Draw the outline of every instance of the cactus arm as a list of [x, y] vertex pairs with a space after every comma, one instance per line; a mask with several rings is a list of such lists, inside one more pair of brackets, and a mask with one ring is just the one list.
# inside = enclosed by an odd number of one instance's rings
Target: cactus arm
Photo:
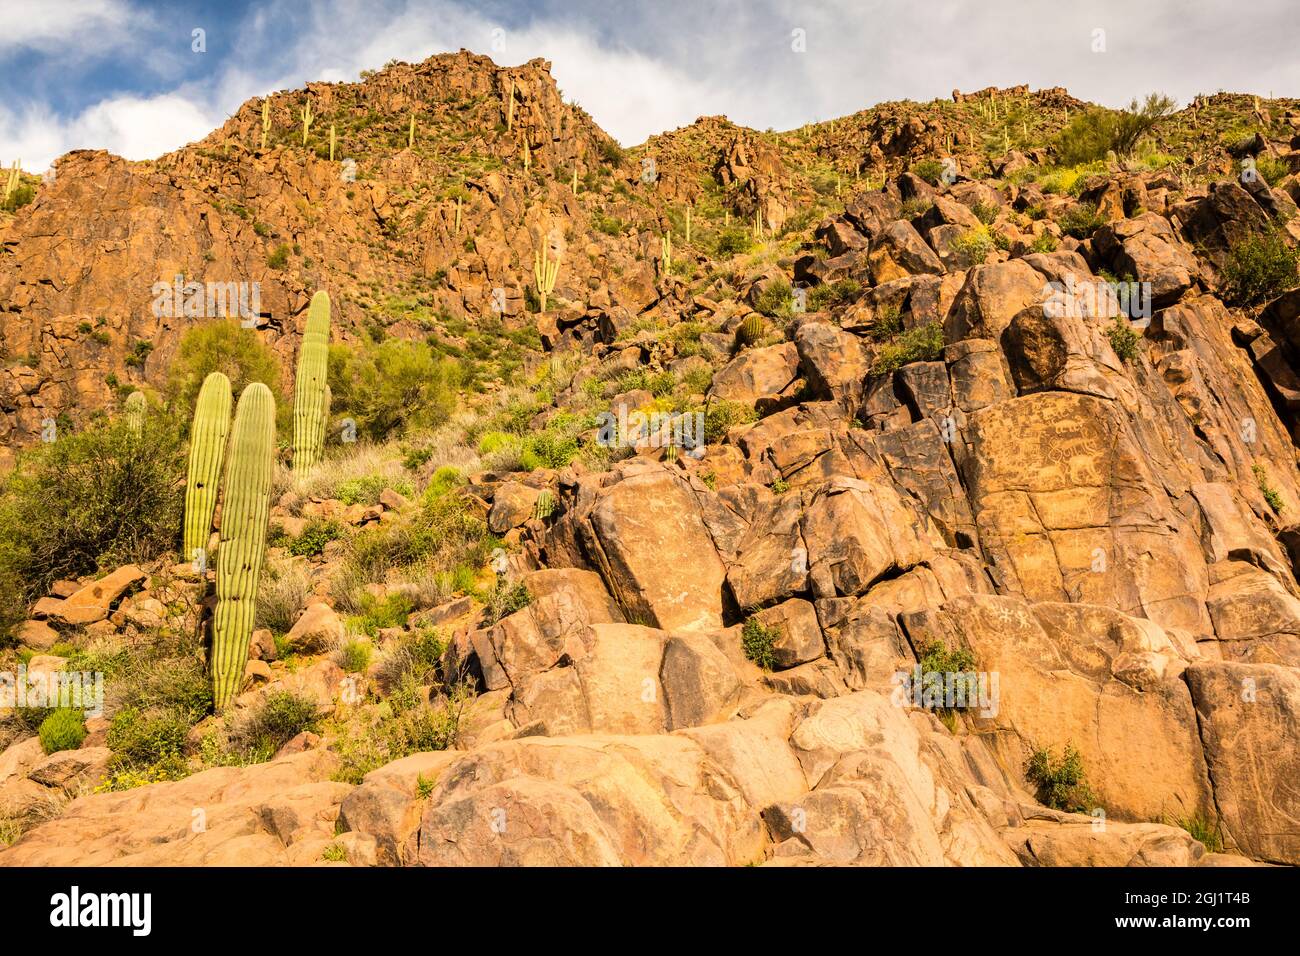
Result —
[[229, 379], [222, 372], [213, 372], [206, 377], [198, 395], [190, 436], [190, 448], [187, 478], [183, 541], [183, 556], [188, 560], [200, 560], [199, 569], [207, 568], [206, 554], [230, 426], [232, 395]]

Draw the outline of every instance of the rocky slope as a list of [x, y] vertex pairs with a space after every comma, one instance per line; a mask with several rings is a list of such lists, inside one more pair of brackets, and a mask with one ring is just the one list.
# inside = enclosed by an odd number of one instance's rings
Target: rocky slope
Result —
[[[431, 602], [374, 635], [381, 663], [351, 676], [330, 652], [349, 631], [336, 584], [346, 543], [296, 562], [312, 593], [286, 635], [256, 634], [243, 711], [286, 688], [311, 698], [327, 732], [299, 734], [266, 763], [204, 765], [196, 727], [189, 777], [93, 794], [114, 759], [103, 718], [78, 749], [51, 753], [21, 734], [0, 756], [0, 811], [20, 834], [0, 863], [706, 864], [1199, 865], [1300, 862], [1300, 588], [1298, 584], [1300, 291], [1281, 291], [1245, 306], [1232, 291], [1232, 253], [1255, 235], [1300, 239], [1300, 103], [1221, 94], [1196, 103], [1157, 126], [1146, 156], [1063, 173], [1047, 144], [1084, 105], [1061, 90], [988, 90], [930, 104], [892, 104], [788, 133], [759, 133], [710, 116], [625, 153], [556, 90], [543, 61], [506, 69], [464, 52], [386, 68], [358, 84], [320, 84], [270, 97], [271, 134], [262, 148], [262, 101], [252, 101], [204, 141], [147, 164], [84, 151], [64, 157], [31, 204], [0, 220], [0, 310], [7, 360], [0, 372], [0, 443], [9, 462], [54, 417], [76, 425], [132, 387], [161, 388], [182, 334], [203, 318], [151, 314], [155, 281], [260, 282], [259, 336], [290, 364], [312, 292], [327, 287], [336, 300], [335, 341], [414, 337], [495, 357], [509, 335], [532, 342], [522, 366], [546, 384], [527, 429], [543, 430], [560, 415], [664, 407], [652, 376], [709, 410], [708, 443], [698, 456], [650, 439], [598, 466], [471, 468], [465, 498], [502, 542], [523, 607], [487, 608], [481, 589]], [[173, 559], [57, 586], [22, 629], [30, 669], [60, 669], [71, 648], [93, 639], [131, 646], [175, 617], [192, 626], [201, 611], [176, 607], [189, 573]], [[426, 625], [446, 637], [439, 668], [473, 683], [447, 750], [417, 750], [352, 779], [340, 772], [342, 728], [392, 716], [381, 660]], [[358, 528], [401, 527], [433, 470], [427, 460], [393, 472], [376, 504], [289, 489], [272, 517], [293, 535], [321, 516]], [[963, 652], [997, 687], [992, 708], [903, 706], [897, 682], [939, 647]], [[1035, 752], [1077, 750], [1092, 791], [1079, 814], [1056, 809], [1028, 767]], [[1085, 294], [1120, 278], [1150, 295], [1150, 321], [1128, 322], [1112, 297]], [[534, 254], [543, 248], [562, 265], [547, 311], [530, 303]], [[1275, 182], [1238, 174], [1245, 159], [1286, 163]], [[317, 118], [304, 148], [297, 111], [309, 101]], [[1063, 309], [1044, 306], [1060, 289], [1082, 290]], [[488, 402], [511, 383], [493, 380], [471, 402]], [[369, 582], [380, 599], [399, 585]]]

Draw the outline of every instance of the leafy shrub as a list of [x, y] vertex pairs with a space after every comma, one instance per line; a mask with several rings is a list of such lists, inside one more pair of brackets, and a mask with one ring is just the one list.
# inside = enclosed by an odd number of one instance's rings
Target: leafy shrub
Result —
[[79, 747], [86, 737], [87, 733], [82, 712], [74, 709], [62, 708], [54, 711], [41, 723], [38, 733], [43, 750], [47, 754], [52, 754], [58, 751], [75, 749]]
[[724, 439], [729, 429], [737, 425], [752, 423], [758, 419], [758, 413], [753, 407], [742, 402], [725, 400], [710, 402], [705, 411], [704, 439], [707, 444], [714, 444]]
[[114, 753], [114, 764], [124, 764], [137, 770], [164, 765], [183, 765], [182, 755], [190, 725], [184, 714], [176, 708], [130, 706], [119, 711], [112, 719], [107, 738], [108, 745]]
[[1296, 286], [1300, 278], [1297, 264], [1300, 260], [1300, 253], [1290, 247], [1280, 231], [1273, 231], [1266, 234], [1251, 236], [1235, 244], [1231, 249], [1223, 271], [1225, 299], [1234, 305], [1252, 305], [1268, 300]]
[[1256, 479], [1257, 485], [1266, 502], [1275, 513], [1280, 515], [1284, 508], [1284, 503], [1279, 492], [1271, 485], [1266, 471], [1260, 464], [1252, 464], [1252, 471]]
[[1036, 787], [1038, 799], [1046, 806], [1067, 812], [1086, 812], [1097, 805], [1097, 801], [1088, 784], [1080, 755], [1072, 745], [1067, 745], [1061, 758], [1057, 760], [1050, 749], [1035, 750], [1026, 766], [1026, 777]]
[[791, 284], [783, 279], [777, 279], [769, 282], [762, 290], [754, 300], [754, 310], [766, 316], [777, 318], [787, 318], [793, 314], [794, 293]]
[[1058, 240], [1050, 233], [1044, 232], [1033, 241], [1029, 247], [1030, 251], [1034, 253], [1049, 253], [1055, 251], [1058, 246]]
[[317, 726], [316, 703], [307, 697], [288, 691], [269, 692], [252, 711], [240, 719], [230, 731], [231, 748], [243, 751], [254, 759], [268, 759], [286, 743], [302, 732], [312, 730]]
[[900, 309], [895, 305], [887, 305], [880, 307], [871, 325], [866, 332], [866, 337], [874, 341], [886, 341], [900, 334], [903, 330], [903, 326]]
[[55, 442], [37, 446], [20, 455], [16, 470], [0, 483], [0, 576], [18, 580], [27, 599], [43, 596], [56, 578], [72, 578], [134, 562], [148, 561], [176, 545], [183, 506], [183, 488], [179, 481], [186, 471], [182, 447], [175, 425], [165, 416], [148, 416], [140, 435], [134, 434], [124, 421], [99, 422], [79, 432], [61, 434]]
[[1063, 233], [1081, 240], [1088, 238], [1099, 228], [1104, 224], [1104, 219], [1099, 213], [1094, 203], [1078, 203], [1068, 209], [1058, 218], [1058, 223]]
[[[165, 394], [176, 405], [178, 412], [188, 420], [204, 380], [211, 372], [220, 371], [230, 379], [233, 393], [237, 398], [246, 385], [252, 382], [262, 382], [279, 395], [281, 373], [279, 362], [271, 349], [262, 343], [254, 330], [243, 328], [234, 318], [204, 322], [193, 326], [182, 336], [173, 362], [168, 372]], [[279, 400], [280, 406], [289, 404]]]
[[1205, 846], [1206, 850], [1211, 853], [1223, 853], [1224, 846], [1221, 829], [1217, 822], [1198, 815], [1177, 820], [1176, 824]]
[[780, 637], [779, 631], [764, 626], [757, 617], [751, 616], [745, 622], [742, 629], [742, 646], [745, 656], [764, 670], [772, 670], [775, 664], [775, 643]]
[[729, 257], [746, 253], [753, 247], [754, 241], [751, 233], [746, 229], [739, 227], [732, 227], [721, 230], [717, 235], [715, 246], [716, 254], [721, 257]]
[[287, 264], [290, 251], [290, 247], [286, 244], [280, 244], [268, 255], [267, 262], [268, 267], [278, 270], [284, 269]]
[[343, 533], [343, 525], [335, 519], [313, 518], [303, 528], [302, 532], [287, 544], [287, 549], [293, 556], [316, 556], [321, 554], [328, 543], [340, 538]]
[[346, 642], [339, 648], [334, 656], [335, 662], [347, 673], [361, 673], [368, 667], [371, 658], [372, 650], [371, 646], [368, 642], [357, 640], [351, 640]]
[[939, 159], [927, 158], [916, 163], [912, 166], [910, 172], [932, 185], [938, 185], [944, 170], [944, 165]]
[[978, 691], [974, 673], [976, 661], [972, 652], [963, 648], [949, 649], [943, 643], [936, 641], [921, 648], [919, 663], [923, 677], [933, 674], [937, 680], [943, 681], [946, 687], [948, 675], [965, 675], [966, 685], [964, 692], [965, 708], [978, 706]]
[[951, 246], [954, 251], [969, 258], [976, 263], [981, 263], [993, 252], [995, 247], [994, 242], [987, 229], [981, 226], [967, 231], [952, 241]]
[[882, 346], [875, 359], [872, 371], [877, 374], [885, 374], [891, 372], [904, 365], [918, 361], [933, 361], [942, 357], [944, 345], [943, 328], [937, 323], [930, 323], [923, 326], [904, 331], [897, 339]]
[[420, 627], [402, 636], [389, 646], [379, 665], [377, 678], [382, 688], [390, 692], [403, 685], [430, 685], [436, 682], [441, 659], [447, 645], [441, 634], [434, 628]]
[[462, 684], [453, 688], [438, 705], [432, 706], [420, 703], [401, 710], [395, 716], [385, 717], [381, 714], [370, 714], [366, 720], [353, 721], [341, 728], [333, 744], [341, 759], [341, 765], [334, 775], [335, 779], [357, 784], [372, 770], [412, 753], [451, 749], [458, 743], [464, 710], [472, 695], [468, 686]]
[[378, 598], [367, 592], [360, 597], [358, 613], [348, 620], [353, 627], [372, 637], [376, 636], [380, 630], [403, 626], [414, 608], [414, 604], [410, 597], [404, 593], [394, 591], [382, 598]]
[[13, 212], [33, 201], [36, 194], [35, 188], [31, 184], [23, 183], [14, 189], [7, 199], [0, 203], [0, 210], [7, 212]]
[[1141, 104], [1135, 98], [1126, 110], [1118, 111], [1097, 107], [1075, 113], [1065, 128], [1057, 135], [1054, 144], [1058, 157], [1063, 164], [1072, 165], [1100, 160], [1112, 151], [1119, 157], [1131, 155], [1140, 140], [1162, 120], [1175, 111], [1176, 104], [1170, 97], [1152, 92]]
[[522, 581], [511, 585], [499, 581], [488, 598], [485, 612], [488, 622], [495, 623], [527, 606], [531, 601], [531, 595]]
[[846, 305], [856, 299], [860, 293], [861, 287], [857, 281], [852, 279], [843, 279], [832, 283], [815, 286], [808, 294], [808, 308], [812, 311], [819, 311], [831, 307]]
[[1000, 207], [995, 203], [987, 203], [980, 201], [976, 201], [971, 208], [972, 212], [981, 223], [985, 225], [990, 225], [995, 221], [1000, 211]]
[[1116, 316], [1107, 330], [1107, 336], [1114, 351], [1121, 360], [1126, 362], [1135, 360], [1138, 355], [1138, 344], [1140, 336], [1122, 317]]
[[389, 488], [407, 497], [413, 493], [409, 483], [400, 481], [396, 482], [389, 478], [381, 475], [369, 475], [342, 480], [335, 488], [334, 497], [348, 505], [360, 504], [367, 505], [376, 505], [383, 491]]
[[356, 420], [358, 435], [378, 441], [417, 428], [433, 428], [446, 422], [457, 405], [457, 390], [463, 376], [455, 360], [439, 357], [426, 343], [388, 338], [380, 344], [353, 348], [342, 345], [330, 346], [329, 369], [333, 407]]
[[1275, 187], [1291, 172], [1287, 162], [1278, 158], [1266, 155], [1256, 156], [1255, 165], [1256, 170], [1269, 186]]

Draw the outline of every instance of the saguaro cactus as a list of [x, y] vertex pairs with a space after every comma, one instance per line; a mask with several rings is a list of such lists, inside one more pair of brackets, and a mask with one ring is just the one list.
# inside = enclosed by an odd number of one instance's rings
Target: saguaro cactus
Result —
[[262, 134], [261, 147], [264, 151], [267, 146], [267, 138], [271, 127], [270, 106], [270, 101], [267, 97], [262, 104]]
[[20, 165], [20, 160], [14, 160], [6, 178], [4, 194], [4, 201], [7, 202], [11, 195], [19, 187], [21, 174]]
[[414, 143], [416, 127], [416, 118], [413, 113], [410, 118], [408, 133], [408, 148], [413, 147]]
[[222, 372], [212, 372], [205, 379], [198, 395], [190, 435], [190, 448], [187, 478], [183, 541], [183, 554], [202, 570], [208, 565], [206, 554], [230, 426], [232, 395], [230, 381]]
[[329, 160], [333, 162], [335, 157], [336, 137], [336, 129], [334, 124], [331, 124], [329, 134]]
[[544, 243], [539, 251], [535, 252], [535, 261], [534, 274], [539, 300], [539, 312], [546, 312], [548, 296], [553, 292], [558, 273], [559, 263], [558, 259], [553, 262], [548, 261], [548, 247]]
[[507, 133], [512, 132], [515, 100], [514, 96], [515, 86], [513, 77], [510, 83], [506, 120]]
[[672, 246], [671, 233], [666, 233], [661, 240], [661, 264], [663, 273], [667, 274], [671, 271], [672, 259]]
[[317, 464], [322, 457], [326, 422], [328, 412], [325, 401], [330, 327], [330, 300], [327, 292], [321, 291], [315, 294], [310, 305], [306, 327], [300, 349], [295, 384], [293, 470], [305, 473]]
[[127, 398], [124, 404], [124, 413], [127, 424], [132, 433], [137, 437], [142, 436], [147, 408], [146, 398], [141, 391], [133, 391]]
[[275, 449], [275, 401], [268, 387], [260, 382], [247, 385], [238, 401], [232, 432], [221, 527], [221, 538], [216, 561], [216, 607], [213, 618], [211, 665], [215, 711], [221, 712], [238, 693], [243, 681], [250, 637], [253, 629], [259, 578], [265, 552]]
[[309, 100], [300, 111], [300, 116], [302, 123], [302, 145], [306, 146], [308, 139], [308, 134], [314, 118]]

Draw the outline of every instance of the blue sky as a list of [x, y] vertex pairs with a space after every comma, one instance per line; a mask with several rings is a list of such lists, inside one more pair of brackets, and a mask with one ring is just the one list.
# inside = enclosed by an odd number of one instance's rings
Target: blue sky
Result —
[[[714, 112], [758, 128], [788, 128], [901, 97], [923, 100], [990, 85], [1065, 86], [1080, 97], [1115, 106], [1157, 88], [1185, 102], [1196, 93], [1219, 90], [1300, 96], [1300, 58], [1293, 49], [1300, 26], [1295, 0], [979, 0], [603, 0], [525, 3], [502, 0], [222, 0], [0, 0], [0, 163], [18, 157], [34, 172], [70, 148], [106, 148], [132, 159], [150, 158], [206, 135], [248, 98], [314, 80], [350, 80], [392, 58], [413, 60], [464, 47], [513, 65], [537, 56], [549, 58], [559, 86], [627, 146]], [[204, 30], [205, 52], [193, 51], [195, 29]]]

